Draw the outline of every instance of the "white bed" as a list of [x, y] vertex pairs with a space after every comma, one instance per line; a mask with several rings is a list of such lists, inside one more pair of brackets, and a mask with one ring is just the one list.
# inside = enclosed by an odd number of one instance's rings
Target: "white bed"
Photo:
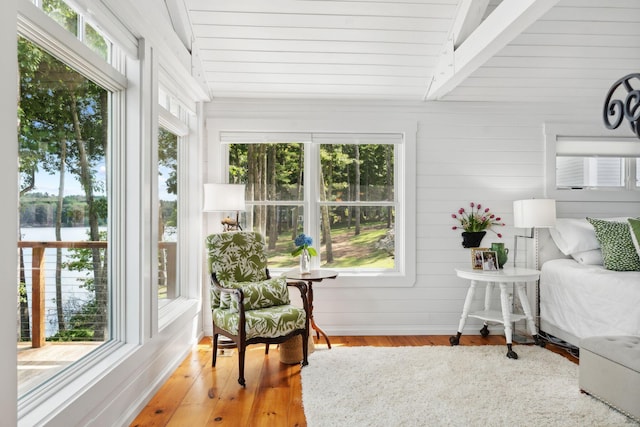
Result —
[[541, 273], [539, 289], [540, 331], [560, 339], [578, 348], [580, 339], [591, 336], [616, 335], [631, 335], [640, 336], [640, 271], [622, 272], [607, 270], [601, 265], [592, 265], [582, 264], [570, 257], [563, 255], [548, 234], [541, 234], [539, 252], [541, 266]]

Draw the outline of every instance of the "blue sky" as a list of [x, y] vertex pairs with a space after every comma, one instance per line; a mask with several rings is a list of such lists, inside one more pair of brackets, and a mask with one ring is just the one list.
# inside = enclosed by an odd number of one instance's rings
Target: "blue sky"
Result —
[[[35, 188], [33, 192], [47, 193], [53, 195], [59, 194], [59, 173], [52, 174], [42, 171], [36, 172], [35, 183]], [[84, 195], [84, 192], [77, 177], [67, 172], [65, 176], [65, 190], [64, 188], [65, 195]], [[105, 178], [104, 167], [101, 167], [98, 175], [98, 179], [104, 182]]]
[[[58, 195], [59, 185], [59, 174], [50, 174], [43, 171], [36, 172], [35, 185], [33, 192], [47, 193], [51, 195]], [[84, 192], [76, 175], [67, 173], [65, 180], [65, 195], [84, 195]], [[176, 200], [176, 195], [166, 193], [166, 179], [169, 175], [169, 169], [160, 167], [161, 171], [158, 184], [160, 200]], [[105, 165], [101, 165], [97, 171], [96, 178], [103, 183], [106, 181]], [[95, 194], [105, 194], [103, 192]]]

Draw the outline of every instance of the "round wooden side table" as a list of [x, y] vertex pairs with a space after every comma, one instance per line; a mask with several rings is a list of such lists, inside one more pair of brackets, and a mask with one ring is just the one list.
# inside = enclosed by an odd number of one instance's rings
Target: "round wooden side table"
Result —
[[318, 327], [314, 320], [313, 313], [313, 282], [321, 282], [325, 279], [334, 279], [339, 275], [336, 271], [324, 269], [316, 269], [312, 270], [308, 273], [302, 273], [297, 269], [293, 269], [284, 273], [285, 277], [292, 280], [299, 280], [306, 281], [308, 286], [308, 290], [307, 294], [308, 302], [310, 308], [309, 319], [311, 327], [315, 330], [317, 339], [320, 339], [320, 333], [325, 338], [328, 348], [332, 348], [327, 334], [322, 329]]

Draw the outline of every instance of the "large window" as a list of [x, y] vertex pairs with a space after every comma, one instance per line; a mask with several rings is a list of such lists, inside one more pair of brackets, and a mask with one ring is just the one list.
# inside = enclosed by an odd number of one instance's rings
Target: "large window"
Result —
[[18, 325], [18, 392], [26, 408], [36, 400], [38, 387], [48, 381], [59, 385], [66, 378], [58, 373], [118, 337], [116, 291], [122, 284], [114, 267], [117, 254], [114, 250], [118, 222], [113, 217], [121, 196], [112, 191], [115, 178], [117, 145], [122, 113], [120, 102], [127, 83], [126, 76], [110, 64], [115, 46], [62, 0], [44, 0], [35, 3], [41, 9], [24, 7], [18, 17], [18, 57], [19, 75], [18, 126], [20, 185], [19, 279], [16, 288], [19, 296]]
[[395, 214], [399, 201], [395, 190], [397, 183], [396, 158], [398, 148], [403, 140], [400, 134], [337, 134], [325, 133], [258, 136], [237, 134], [228, 135], [228, 156], [229, 182], [246, 184], [247, 211], [244, 215], [244, 225], [266, 235], [271, 267], [293, 267], [297, 261], [289, 253], [294, 249], [293, 240], [298, 233], [305, 232], [314, 239], [314, 246], [321, 256], [315, 261], [319, 266], [356, 271], [396, 272]]
[[188, 254], [189, 239], [188, 235], [189, 227], [183, 214], [188, 203], [189, 183], [189, 160], [186, 154], [192, 137], [190, 126], [194, 119], [194, 113], [175, 95], [175, 91], [168, 88], [175, 86], [162, 68], [159, 76], [158, 101], [157, 175], [156, 195], [158, 208], [157, 215], [158, 228], [157, 235], [158, 245], [157, 250], [158, 260], [156, 272], [158, 285], [157, 290], [160, 328], [170, 317], [164, 310], [168, 308], [171, 301], [188, 296], [186, 275], [188, 271], [184, 264]]
[[[20, 84], [19, 119], [20, 202], [20, 347], [25, 355], [44, 346], [46, 342], [78, 342], [75, 353], [77, 358], [111, 338], [110, 309], [109, 260], [107, 256], [109, 213], [107, 152], [109, 148], [110, 105], [111, 93], [91, 80], [81, 75], [28, 40], [19, 37], [18, 45]], [[42, 382], [38, 367], [26, 363], [19, 371], [19, 390], [25, 392]], [[50, 369], [48, 376], [56, 372]]]

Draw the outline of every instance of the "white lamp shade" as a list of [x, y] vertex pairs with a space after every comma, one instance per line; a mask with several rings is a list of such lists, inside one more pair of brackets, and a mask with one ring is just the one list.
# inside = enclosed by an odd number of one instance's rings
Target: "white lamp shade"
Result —
[[555, 226], [556, 218], [556, 202], [552, 199], [528, 199], [522, 200], [514, 201], [514, 227], [519, 228], [550, 228]]
[[242, 211], [246, 210], [245, 203], [245, 184], [224, 184], [208, 183], [204, 185], [204, 200], [203, 211], [208, 212]]

